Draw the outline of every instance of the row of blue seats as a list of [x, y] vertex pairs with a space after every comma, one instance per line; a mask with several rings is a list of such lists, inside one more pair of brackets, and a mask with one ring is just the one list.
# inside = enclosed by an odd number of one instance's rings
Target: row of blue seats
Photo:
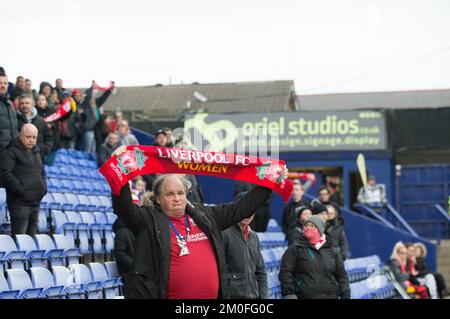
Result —
[[67, 192], [80, 194], [93, 195], [101, 195], [110, 196], [111, 192], [111, 189], [109, 185], [106, 181], [94, 180], [76, 180], [56, 178], [49, 177], [47, 180], [47, 188], [49, 192]]
[[113, 212], [111, 197], [102, 195], [94, 195], [78, 194], [70, 193], [48, 192], [41, 201], [40, 206], [43, 209], [51, 209], [70, 210], [85, 211], [108, 212]]
[[105, 180], [103, 176], [99, 173], [97, 169], [82, 168], [68, 165], [66, 166], [51, 166], [45, 165], [45, 172], [48, 177], [57, 178], [65, 178], [79, 180], [85, 180], [87, 179], [103, 181]]
[[65, 266], [80, 262], [82, 255], [80, 248], [76, 247], [74, 242], [68, 237], [62, 234], [55, 234], [51, 236], [44, 234], [36, 234], [34, 238], [28, 235], [24, 234], [15, 236], [15, 241], [10, 235], [0, 235], [0, 270], [13, 269], [19, 269], [26, 270], [32, 267], [44, 267], [51, 268], [55, 266]]
[[58, 149], [55, 153], [55, 156], [64, 155], [74, 158], [79, 159], [93, 160], [94, 162], [96, 159], [96, 154], [82, 151], [72, 149], [68, 149], [60, 148], [62, 149]]
[[375, 275], [368, 278], [364, 280], [350, 284], [351, 296], [352, 299], [388, 299], [396, 297], [396, 290], [394, 286], [388, 279], [385, 275]]
[[269, 296], [270, 299], [280, 299], [282, 298], [281, 289], [281, 284], [278, 277], [279, 273], [278, 271], [272, 271], [267, 273]]
[[117, 217], [114, 213], [109, 213], [93, 212], [95, 213], [86, 212], [51, 210], [52, 222], [53, 228], [55, 233], [62, 234], [69, 238], [70, 241], [76, 243], [76, 247], [80, 248], [82, 254], [99, 254], [110, 253], [114, 248], [114, 236], [112, 226]]
[[345, 260], [344, 265], [346, 270], [349, 277], [350, 282], [355, 282], [363, 280], [367, 278], [371, 275], [378, 273], [382, 267], [382, 263], [380, 259], [376, 254], [371, 256], [349, 259]]
[[117, 272], [117, 268], [115, 262], [106, 262], [105, 264], [95, 263], [89, 263], [89, 267], [83, 264], [73, 264], [68, 267], [58, 266], [53, 267], [52, 272], [45, 268], [41, 267], [32, 267], [29, 271], [29, 275], [26, 271], [19, 269], [10, 269], [6, 271], [7, 279], [0, 272], [0, 299], [32, 299], [36, 298], [51, 299], [111, 299], [120, 295], [120, 288], [122, 284]]
[[265, 249], [278, 247], [283, 246], [287, 246], [287, 242], [285, 238], [285, 234], [281, 232], [259, 232], [257, 233], [261, 245], [261, 249]]
[[69, 165], [73, 167], [91, 169], [98, 169], [98, 165], [97, 162], [85, 159], [80, 159], [74, 158], [70, 156], [57, 153], [54, 159], [53, 164], [54, 165], [65, 166], [69, 166]]
[[269, 220], [266, 232], [282, 232], [282, 230], [278, 223], [278, 222], [274, 219], [273, 218]]

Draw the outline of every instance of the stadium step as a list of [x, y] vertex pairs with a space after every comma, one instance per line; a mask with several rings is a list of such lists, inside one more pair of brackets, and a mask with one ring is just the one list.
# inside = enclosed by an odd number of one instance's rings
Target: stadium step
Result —
[[438, 245], [437, 268], [438, 272], [439, 272], [446, 278], [447, 282], [450, 280], [450, 240], [443, 240], [439, 246]]

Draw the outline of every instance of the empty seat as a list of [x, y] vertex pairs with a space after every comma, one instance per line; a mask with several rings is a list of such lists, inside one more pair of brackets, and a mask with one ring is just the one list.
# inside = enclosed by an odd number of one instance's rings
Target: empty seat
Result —
[[97, 195], [88, 195], [90, 202], [94, 207], [93, 211], [98, 211], [102, 212], [106, 211], [106, 206], [102, 203]]
[[63, 193], [69, 191], [69, 188], [64, 184], [62, 179], [58, 178], [49, 178], [49, 179], [51, 182], [52, 187], [47, 189], [50, 191], [53, 192], [58, 192]]
[[45, 251], [44, 256], [47, 260], [51, 267], [57, 266], [61, 266], [66, 265], [66, 258], [64, 254], [64, 249], [57, 249], [54, 242], [50, 236], [45, 234], [36, 234], [35, 237], [35, 241], [38, 249]]
[[19, 290], [10, 290], [9, 286], [5, 277], [4, 276], [3, 270], [1, 270], [0, 273], [0, 299], [14, 299], [18, 298], [19, 292]]
[[46, 209], [42, 209], [42, 207], [39, 211], [39, 216], [37, 229], [39, 233], [46, 233], [50, 232], [50, 227], [48, 217], [48, 210]]
[[19, 250], [16, 245], [14, 241], [11, 236], [5, 235], [0, 235], [0, 262], [3, 266], [3, 269], [10, 268], [25, 269], [26, 259], [25, 255], [25, 251]]
[[67, 262], [69, 265], [72, 264], [78, 263], [80, 262], [80, 258], [82, 255], [79, 248], [76, 248], [74, 244], [70, 239], [63, 235], [58, 234], [54, 234], [53, 236], [53, 240], [57, 249], [62, 249], [63, 251], [63, 256], [66, 257]]
[[71, 209], [72, 207], [73, 206], [69, 203], [68, 202], [66, 196], [62, 193], [58, 193], [54, 192], [56, 193], [52, 193], [53, 197], [53, 202], [51, 202], [48, 208], [53, 209]]
[[32, 237], [23, 233], [22, 235], [15, 235], [15, 239], [18, 249], [26, 252], [25, 257], [28, 259], [29, 267], [47, 267], [47, 259], [45, 256], [45, 251], [37, 248], [36, 244]]
[[89, 211], [94, 211], [96, 206], [91, 204], [90, 200], [88, 196], [84, 194], [79, 194], [77, 195], [80, 206], [78, 210]]
[[102, 226], [103, 230], [103, 234], [102, 232], [104, 242], [104, 246], [107, 253], [110, 253], [114, 248], [114, 237], [112, 229], [112, 223], [109, 223], [109, 222], [105, 213], [94, 213], [95, 221]]
[[85, 293], [83, 289], [80, 284], [76, 284], [74, 280], [74, 276], [68, 268], [61, 266], [56, 266], [52, 268], [52, 272], [54, 280], [55, 285], [60, 286], [65, 286], [62, 292], [66, 295], [68, 299], [85, 299]]
[[20, 299], [32, 299], [41, 297], [42, 288], [34, 288], [32, 284], [31, 280], [28, 274], [25, 270], [19, 269], [9, 269], [5, 272], [7, 272], [7, 281], [11, 290], [16, 290], [20, 291], [18, 297]]
[[96, 222], [95, 218], [93, 213], [85, 212], [81, 212], [80, 214], [83, 222], [87, 224], [89, 229], [90, 237], [92, 240], [92, 247], [91, 251], [95, 254], [103, 254], [105, 251], [104, 243], [103, 238], [104, 238], [102, 225]]
[[46, 209], [50, 208], [51, 205], [50, 204], [55, 202], [54, 198], [52, 194], [53, 193], [47, 192], [47, 194], [41, 199], [40, 206], [41, 209]]
[[71, 222], [69, 222], [66, 216], [62, 211], [56, 210], [52, 210], [52, 221], [54, 228], [55, 233], [59, 234], [63, 234], [66, 235], [75, 245], [76, 233], [75, 224]]
[[74, 224], [74, 228], [76, 231], [76, 241], [77, 245], [80, 249], [82, 254], [90, 253], [89, 240], [89, 229], [87, 223], [84, 223], [81, 217], [80, 213], [72, 211], [66, 211], [65, 213], [66, 217], [69, 222]]
[[83, 264], [73, 264], [68, 267], [74, 277], [74, 283], [81, 286], [81, 287], [85, 292], [89, 300], [90, 299], [103, 299], [102, 288], [100, 281], [94, 281], [92, 277], [91, 272], [87, 266]]
[[78, 180], [73, 180], [73, 182], [75, 189], [78, 194], [84, 194], [88, 193], [89, 189], [86, 185], [84, 181]]
[[[67, 192], [71, 193], [75, 191], [75, 187], [73, 181], [69, 179], [62, 179], [61, 182], [65, 190], [66, 188]], [[67, 194], [66, 195], [67, 197]]]
[[106, 213], [106, 215], [107, 219], [110, 224], [114, 224], [115, 220], [117, 219], [117, 215], [113, 213]]
[[42, 298], [60, 299], [65, 297], [65, 294], [63, 293], [64, 287], [63, 285], [56, 285], [52, 273], [48, 269], [41, 267], [31, 267], [30, 270], [31, 281], [34, 288], [42, 288], [41, 296]]
[[94, 263], [89, 263], [89, 266], [91, 273], [93, 281], [98, 281], [103, 289], [104, 295], [106, 299], [112, 299], [119, 295], [119, 288], [116, 279], [109, 278], [108, 274], [104, 265], [100, 263], [92, 262]]
[[81, 210], [86, 206], [80, 203], [77, 195], [76, 195], [72, 193], [65, 193], [66, 197], [69, 204], [71, 204], [71, 206], [70, 210]]
[[107, 212], [111, 212], [113, 211], [111, 197], [109, 196], [98, 196], [98, 198], [102, 204], [102, 206], [105, 206], [105, 210], [103, 210]]
[[117, 279], [120, 277], [118, 271], [116, 262], [106, 262], [104, 263], [108, 276], [108, 278], [113, 279]]

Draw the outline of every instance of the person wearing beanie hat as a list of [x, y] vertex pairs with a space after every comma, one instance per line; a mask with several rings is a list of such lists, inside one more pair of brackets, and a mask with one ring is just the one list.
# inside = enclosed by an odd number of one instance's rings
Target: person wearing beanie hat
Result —
[[328, 220], [328, 211], [325, 205], [323, 205], [320, 201], [316, 200], [313, 200], [311, 203], [311, 207], [312, 215], [317, 215], [321, 217], [325, 222]]
[[296, 227], [292, 228], [289, 232], [287, 236], [288, 244], [289, 245], [297, 241], [301, 238], [303, 234], [303, 230], [304, 222], [309, 218], [312, 216], [311, 210], [309, 206], [300, 206], [294, 209], [297, 217], [297, 220]]
[[296, 242], [289, 246], [283, 255], [279, 275], [283, 295], [285, 299], [350, 299], [350, 294], [349, 279], [345, 269], [343, 260], [339, 252], [330, 242], [326, 240], [325, 231], [325, 221], [318, 215], [313, 215], [304, 222], [304, 232], [302, 237]]
[[162, 146], [162, 147], [166, 146], [167, 142], [167, 136], [164, 130], [161, 129], [156, 132], [155, 131], [154, 138], [154, 146]]

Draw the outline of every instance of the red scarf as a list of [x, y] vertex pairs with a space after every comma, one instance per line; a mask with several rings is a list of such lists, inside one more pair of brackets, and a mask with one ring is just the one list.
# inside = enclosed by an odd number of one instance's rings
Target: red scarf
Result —
[[284, 179], [280, 172], [285, 165], [284, 161], [258, 157], [212, 152], [186, 150], [182, 149], [151, 146], [143, 146], [129, 145], [125, 153], [118, 157], [111, 157], [99, 170], [108, 182], [114, 195], [118, 195], [122, 187], [130, 180], [138, 176], [148, 174], [165, 174], [169, 173], [182, 174], [204, 175], [243, 181], [255, 184], [269, 188], [280, 194], [285, 202], [289, 201], [293, 187], [292, 181]]
[[47, 123], [52, 122], [59, 119], [63, 117], [67, 114], [73, 111], [74, 113], [76, 110], [76, 104], [72, 97], [68, 97], [62, 101], [63, 102], [59, 104], [59, 106], [58, 110], [54, 113], [44, 118], [44, 121]]

